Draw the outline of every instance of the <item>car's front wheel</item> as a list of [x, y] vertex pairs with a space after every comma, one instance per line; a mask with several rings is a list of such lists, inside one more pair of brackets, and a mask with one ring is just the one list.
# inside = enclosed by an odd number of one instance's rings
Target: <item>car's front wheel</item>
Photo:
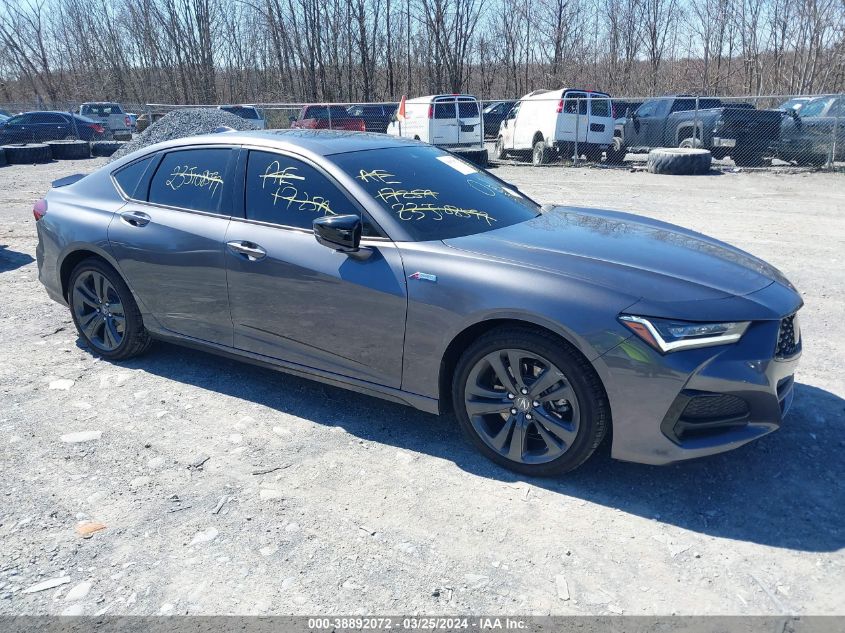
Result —
[[76, 266], [70, 276], [68, 301], [76, 328], [91, 350], [102, 357], [114, 360], [126, 359], [140, 354], [147, 350], [151, 342], [150, 336], [144, 327], [141, 313], [127, 285], [113, 267], [101, 260], [92, 258], [85, 260]]
[[541, 331], [519, 328], [502, 328], [483, 335], [461, 355], [454, 374], [452, 394], [455, 413], [465, 435], [489, 459], [512, 470], [531, 476], [551, 476], [571, 471], [583, 463], [601, 443], [610, 419], [608, 400], [599, 379], [591, 365], [576, 351], [552, 335]]

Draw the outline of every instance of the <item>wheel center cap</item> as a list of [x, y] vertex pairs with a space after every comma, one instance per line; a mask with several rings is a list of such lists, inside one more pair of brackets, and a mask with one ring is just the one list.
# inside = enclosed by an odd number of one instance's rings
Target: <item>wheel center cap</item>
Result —
[[515, 408], [521, 412], [525, 412], [530, 411], [532, 407], [532, 403], [531, 399], [525, 396], [519, 396], [514, 400], [514, 404]]

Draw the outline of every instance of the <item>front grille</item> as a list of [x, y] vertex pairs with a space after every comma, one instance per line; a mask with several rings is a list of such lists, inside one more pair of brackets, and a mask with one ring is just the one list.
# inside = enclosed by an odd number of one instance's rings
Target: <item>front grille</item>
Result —
[[748, 405], [743, 399], [729, 394], [722, 394], [718, 395], [701, 395], [693, 397], [688, 403], [680, 416], [684, 421], [691, 422], [702, 420], [720, 420], [742, 416], [748, 413]]
[[793, 314], [781, 320], [779, 330], [777, 343], [775, 353], [775, 357], [779, 359], [786, 359], [794, 356], [801, 351], [801, 345], [800, 328], [797, 319], [797, 315]]

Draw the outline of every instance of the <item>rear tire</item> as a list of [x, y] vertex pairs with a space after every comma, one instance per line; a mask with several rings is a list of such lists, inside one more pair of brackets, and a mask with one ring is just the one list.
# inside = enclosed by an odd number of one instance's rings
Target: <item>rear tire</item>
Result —
[[496, 139], [494, 151], [494, 155], [497, 160], [503, 160], [507, 158], [507, 151], [504, 146], [503, 138], [500, 136]]
[[606, 151], [606, 162], [609, 164], [615, 164], [619, 165], [623, 164], [626, 153], [626, 150], [620, 137], [616, 136], [613, 140], [613, 146]]
[[541, 140], [534, 143], [532, 154], [532, 164], [535, 166], [548, 165], [551, 161], [551, 152], [544, 141]]
[[573, 470], [589, 458], [601, 442], [610, 423], [609, 403], [601, 382], [590, 363], [573, 348], [550, 333], [523, 327], [505, 327], [488, 332], [470, 345], [460, 358], [453, 376], [452, 395], [455, 413], [464, 435], [488, 459], [511, 470], [531, 476], [554, 476]]
[[47, 144], [39, 143], [26, 143], [22, 144], [6, 145], [2, 147], [5, 151], [6, 160], [10, 164], [32, 164], [49, 162], [52, 157], [50, 149]]
[[124, 360], [141, 354], [149, 348], [152, 339], [144, 326], [141, 313], [128, 286], [112, 266], [100, 259], [89, 258], [77, 265], [71, 274], [68, 286], [68, 302], [73, 320], [79, 334], [93, 353], [111, 360]]
[[709, 172], [712, 162], [712, 156], [710, 152], [704, 149], [686, 148], [658, 148], [650, 151], [648, 155], [647, 169], [650, 173], [670, 175], [700, 175]]

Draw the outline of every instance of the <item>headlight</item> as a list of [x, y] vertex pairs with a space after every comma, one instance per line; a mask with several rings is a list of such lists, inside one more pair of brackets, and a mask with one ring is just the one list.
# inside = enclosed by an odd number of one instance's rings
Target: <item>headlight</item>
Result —
[[641, 339], [662, 353], [695, 348], [733, 343], [739, 340], [751, 322], [740, 322], [702, 323], [653, 318], [648, 318], [630, 315], [619, 315], [620, 322], [631, 330]]

